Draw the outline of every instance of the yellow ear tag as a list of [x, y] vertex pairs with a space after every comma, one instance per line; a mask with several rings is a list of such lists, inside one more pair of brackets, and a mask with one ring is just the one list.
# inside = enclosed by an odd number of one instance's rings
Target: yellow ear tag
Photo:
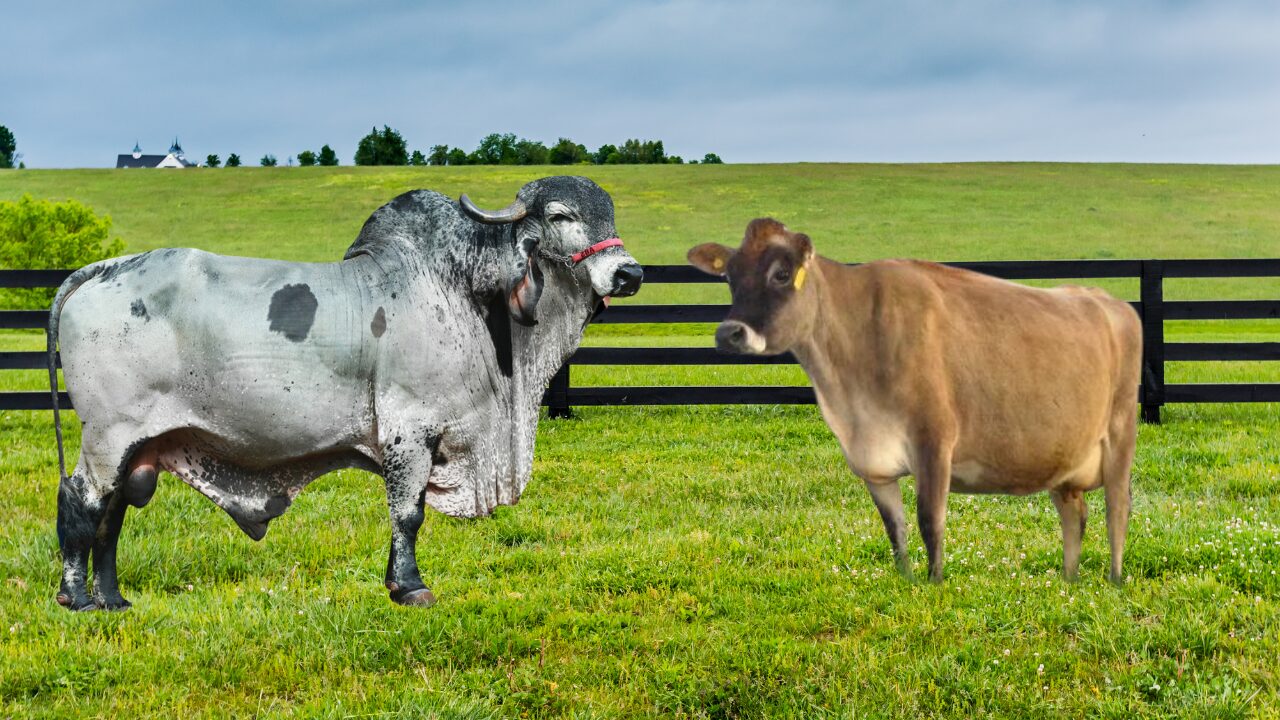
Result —
[[723, 259], [719, 258], [715, 258], [712, 263], [715, 270], [719, 270], [723, 268], [725, 263]]
[[802, 265], [796, 272], [793, 283], [795, 290], [799, 291], [803, 286], [806, 276], [806, 270]]

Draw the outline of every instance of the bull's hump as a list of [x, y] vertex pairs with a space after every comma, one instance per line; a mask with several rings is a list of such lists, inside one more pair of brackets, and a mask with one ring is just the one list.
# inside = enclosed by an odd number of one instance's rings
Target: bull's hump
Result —
[[285, 284], [275, 292], [271, 297], [267, 318], [270, 330], [279, 333], [292, 342], [301, 342], [306, 339], [315, 320], [318, 301], [307, 283]]

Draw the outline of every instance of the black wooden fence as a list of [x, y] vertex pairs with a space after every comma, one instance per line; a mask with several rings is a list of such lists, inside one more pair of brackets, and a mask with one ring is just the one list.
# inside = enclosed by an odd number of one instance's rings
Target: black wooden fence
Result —
[[[1144, 381], [1140, 396], [1144, 420], [1159, 423], [1161, 406], [1170, 403], [1280, 402], [1280, 383], [1226, 383], [1166, 384], [1165, 363], [1169, 361], [1251, 361], [1280, 360], [1280, 342], [1238, 343], [1165, 343], [1165, 320], [1280, 319], [1280, 300], [1217, 300], [1165, 301], [1163, 283], [1165, 278], [1280, 277], [1280, 259], [1195, 259], [1191, 260], [1071, 260], [949, 263], [954, 266], [1012, 280], [1131, 278], [1140, 279], [1140, 299], [1132, 304], [1141, 316], [1144, 332]], [[570, 379], [573, 365], [689, 365], [794, 364], [792, 356], [764, 357], [721, 355], [711, 348], [624, 348], [581, 347], [552, 381], [543, 400], [552, 417], [567, 417], [574, 406], [647, 405], [814, 404], [813, 389], [805, 386], [728, 386], [574, 387]], [[727, 305], [625, 305], [615, 305], [594, 320], [598, 323], [692, 323], [718, 322], [728, 313]], [[0, 288], [37, 288], [58, 286], [71, 270], [0, 270]], [[645, 283], [714, 283], [723, 282], [688, 266], [645, 266]], [[49, 392], [0, 392], [0, 409], [51, 409]], [[46, 327], [48, 311], [10, 311], [0, 311], [0, 329]], [[44, 352], [0, 352], [0, 369], [45, 369]], [[65, 392], [60, 399], [61, 407], [72, 407]]]

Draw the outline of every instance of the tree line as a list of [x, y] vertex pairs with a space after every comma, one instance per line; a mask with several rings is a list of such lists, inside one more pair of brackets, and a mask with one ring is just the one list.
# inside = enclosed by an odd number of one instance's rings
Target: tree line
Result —
[[[353, 164], [360, 166], [404, 166], [519, 165], [634, 164], [685, 164], [685, 160], [677, 155], [668, 155], [661, 140], [628, 139], [620, 146], [605, 144], [593, 152], [583, 145], [568, 138], [560, 138], [550, 147], [541, 142], [518, 137], [512, 133], [492, 133], [481, 139], [477, 147], [469, 153], [461, 148], [434, 144], [425, 155], [422, 150], [409, 151], [407, 143], [399, 132], [385, 125], [380, 131], [375, 127], [358, 142]], [[304, 150], [295, 155], [298, 166], [335, 166], [340, 163], [336, 154], [327, 143], [318, 151]], [[691, 158], [690, 164], [722, 164], [721, 158], [716, 153], [706, 153], [701, 160]], [[265, 167], [277, 166], [279, 160], [272, 154], [265, 154], [258, 163]], [[233, 152], [225, 162], [225, 167], [240, 167], [243, 160]], [[218, 155], [211, 154], [206, 157], [206, 167], [219, 167], [222, 163]], [[294, 157], [289, 157], [288, 164], [294, 165]]]

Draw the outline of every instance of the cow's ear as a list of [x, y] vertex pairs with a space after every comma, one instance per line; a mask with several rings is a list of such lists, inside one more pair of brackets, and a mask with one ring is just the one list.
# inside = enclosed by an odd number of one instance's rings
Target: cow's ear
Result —
[[806, 264], [811, 260], [814, 255], [814, 249], [810, 238], [806, 234], [800, 233], [795, 233], [792, 237], [795, 249], [800, 256], [802, 265]]
[[687, 258], [690, 264], [706, 273], [717, 276], [725, 276], [728, 263], [736, 251], [718, 243], [705, 243], [688, 250]]
[[523, 259], [524, 272], [519, 276], [506, 292], [508, 309], [513, 319], [522, 325], [531, 326], [536, 325], [536, 310], [543, 288], [543, 273], [537, 262], [538, 238], [524, 238], [520, 242]]

